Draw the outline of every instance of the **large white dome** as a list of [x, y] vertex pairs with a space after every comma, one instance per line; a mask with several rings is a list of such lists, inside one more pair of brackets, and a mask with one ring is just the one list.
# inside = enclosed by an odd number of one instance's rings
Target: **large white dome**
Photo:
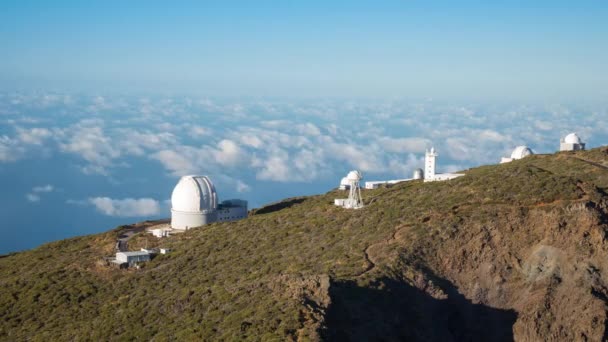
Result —
[[575, 133], [570, 133], [564, 138], [564, 142], [566, 143], [573, 144], [581, 144], [581, 140], [579, 136]]
[[217, 209], [217, 194], [214, 186], [210, 179], [206, 176], [198, 176], [190, 175], [188, 176], [183, 176], [175, 187], [171, 197], [172, 210], [176, 211], [197, 213], [195, 212], [209, 212]]
[[346, 177], [348, 181], [358, 181], [362, 179], [363, 178], [360, 172], [356, 170], [353, 170], [348, 173]]
[[517, 146], [514, 150], [511, 155], [511, 158], [515, 160], [516, 159], [520, 159], [533, 154], [533, 152], [531, 149], [524, 145], [520, 146]]

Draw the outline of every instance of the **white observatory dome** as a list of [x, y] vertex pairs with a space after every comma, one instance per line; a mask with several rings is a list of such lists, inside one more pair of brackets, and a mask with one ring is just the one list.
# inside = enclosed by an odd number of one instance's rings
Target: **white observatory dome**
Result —
[[210, 212], [217, 209], [217, 196], [215, 187], [211, 181], [207, 176], [200, 176], [190, 175], [188, 176], [183, 176], [175, 187], [171, 197], [172, 210], [175, 211], [196, 213], [197, 212]]
[[575, 133], [570, 133], [564, 138], [564, 142], [566, 143], [573, 144], [581, 144], [581, 140], [579, 136]]
[[343, 177], [341, 180], [340, 185], [343, 186], [348, 186], [350, 184], [348, 179], [347, 177]]
[[520, 145], [522, 146], [517, 146], [514, 150], [511, 155], [511, 158], [515, 160], [520, 159], [533, 154], [533, 151], [525, 145]]
[[354, 170], [349, 172], [346, 178], [350, 181], [358, 181], [363, 178], [362, 177], [361, 173], [358, 171]]
[[413, 179], [418, 180], [418, 179], [422, 179], [424, 178], [424, 174], [422, 169], [418, 168], [414, 170], [413, 175]]

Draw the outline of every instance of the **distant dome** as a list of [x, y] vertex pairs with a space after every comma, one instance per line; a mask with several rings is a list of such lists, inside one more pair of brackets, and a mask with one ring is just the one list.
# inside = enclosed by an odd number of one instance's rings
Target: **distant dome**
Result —
[[422, 169], [420, 168], [418, 168], [414, 170], [413, 175], [413, 179], [421, 179], [425, 178], [423, 176], [424, 174]]
[[581, 144], [581, 140], [579, 136], [575, 133], [570, 133], [564, 138], [564, 142], [566, 143], [573, 144]]
[[341, 180], [340, 185], [341, 185], [345, 186], [350, 184], [348, 179], [347, 177], [343, 177]]
[[534, 154], [532, 150], [526, 146], [524, 145], [520, 145], [522, 146], [517, 146], [512, 153], [511, 156], [512, 159], [520, 159], [526, 157], [526, 156]]
[[172, 210], [176, 211], [197, 213], [195, 212], [207, 212], [217, 210], [217, 196], [215, 188], [210, 179], [206, 176], [197, 176], [191, 175], [189, 176], [183, 176], [175, 187], [171, 197]]
[[346, 178], [350, 181], [358, 181], [363, 178], [362, 177], [361, 173], [358, 171], [354, 170], [349, 172]]

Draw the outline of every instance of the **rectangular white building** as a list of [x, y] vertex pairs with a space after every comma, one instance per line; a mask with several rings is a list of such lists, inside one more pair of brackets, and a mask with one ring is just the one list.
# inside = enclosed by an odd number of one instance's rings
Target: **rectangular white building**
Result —
[[141, 262], [146, 262], [151, 260], [151, 254], [147, 251], [132, 251], [128, 252], [120, 252], [116, 253], [116, 261], [122, 263], [126, 263], [130, 265], [130, 266], [136, 263]]

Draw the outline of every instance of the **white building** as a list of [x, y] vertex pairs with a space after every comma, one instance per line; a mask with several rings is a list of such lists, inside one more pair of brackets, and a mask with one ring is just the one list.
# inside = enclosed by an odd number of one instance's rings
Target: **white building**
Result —
[[572, 151], [585, 150], [585, 143], [582, 142], [579, 136], [575, 133], [570, 133], [560, 140], [560, 151]]
[[164, 237], [168, 237], [170, 234], [171, 229], [170, 228], [168, 229], [156, 228], [158, 229], [154, 229], [150, 230], [153, 236], [160, 238]]
[[404, 179], [400, 179], [381, 181], [369, 181], [365, 182], [365, 189], [376, 189], [383, 185], [391, 185], [399, 183], [408, 181], [415, 180], [423, 179], [423, 173], [422, 169], [418, 168], [414, 170], [413, 174], [413, 178]]
[[117, 264], [126, 263], [130, 266], [134, 265], [136, 263], [141, 262], [145, 262], [150, 261], [151, 257], [149, 251], [132, 251], [130, 252], [117, 252], [115, 260]]
[[511, 154], [510, 158], [505, 157], [501, 158], [500, 164], [501, 163], [505, 163], [524, 158], [525, 157], [534, 154], [532, 150], [528, 147], [524, 145], [520, 145], [515, 148]]
[[349, 183], [349, 197], [345, 199], [335, 199], [333, 204], [349, 209], [358, 209], [364, 207], [362, 200], [360, 188], [359, 183], [362, 178], [362, 174], [358, 171], [354, 170], [348, 173], [347, 177], [346, 177]]
[[215, 187], [208, 176], [201, 176], [189, 175], [181, 178], [173, 191], [171, 199], [171, 228], [175, 229], [184, 230], [219, 221], [224, 222], [242, 219], [247, 217], [247, 202], [243, 200], [227, 200], [218, 205], [218, 198]]
[[443, 181], [453, 179], [459, 177], [464, 176], [464, 174], [450, 173], [436, 173], [436, 158], [438, 154], [433, 147], [432, 149], [426, 151], [425, 158], [425, 169], [423, 174], [424, 182], [439, 181]]

